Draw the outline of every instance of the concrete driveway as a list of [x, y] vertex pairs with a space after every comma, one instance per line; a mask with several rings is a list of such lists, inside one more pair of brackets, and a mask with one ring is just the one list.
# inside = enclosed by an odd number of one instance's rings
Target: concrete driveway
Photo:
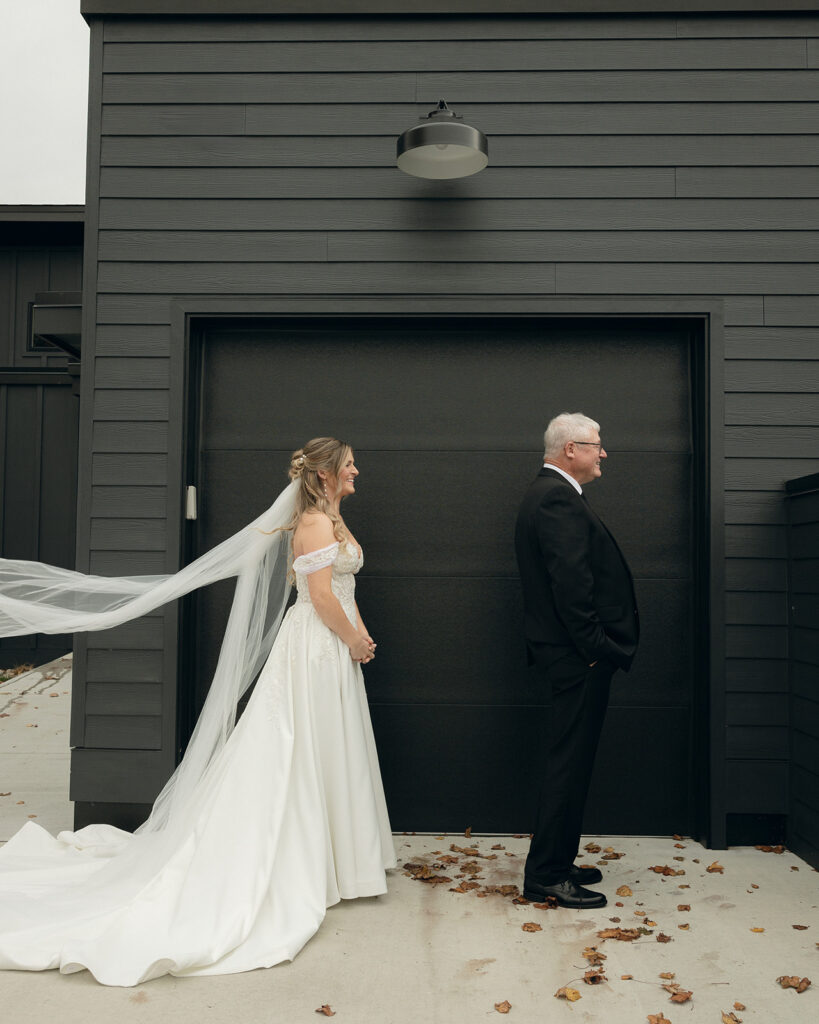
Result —
[[[165, 1024], [297, 1024], [333, 1015], [340, 1024], [471, 1024], [482, 1021], [653, 1024], [734, 1024], [808, 1024], [819, 1020], [819, 875], [791, 853], [742, 848], [710, 852], [691, 840], [668, 837], [589, 837], [582, 863], [600, 863], [610, 905], [599, 911], [579, 912], [514, 902], [527, 846], [526, 838], [458, 835], [395, 836], [401, 867], [393, 872], [387, 896], [343, 903], [329, 910], [323, 927], [293, 963], [241, 975], [196, 979], [162, 978], [132, 989], [103, 988], [87, 974], [0, 972], [0, 1000], [4, 1020], [40, 1024], [117, 1020], [118, 1024], [161, 1020]], [[5, 839], [32, 815], [53, 832], [72, 825], [67, 792], [67, 729], [70, 683], [70, 660], [0, 684], [0, 754], [0, 801], [0, 839]], [[799, 993], [776, 982], [778, 977], [815, 978], [816, 984]], [[562, 988], [572, 999], [555, 997]]]

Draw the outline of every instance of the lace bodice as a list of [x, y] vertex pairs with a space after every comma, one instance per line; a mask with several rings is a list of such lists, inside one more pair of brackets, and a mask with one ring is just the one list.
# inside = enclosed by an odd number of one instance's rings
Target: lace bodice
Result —
[[332, 575], [331, 588], [351, 621], [355, 623], [355, 575], [363, 565], [363, 553], [349, 541], [342, 545], [337, 542], [294, 559], [293, 567], [296, 577], [297, 603], [312, 604], [310, 597], [307, 577], [314, 572], [332, 565]]

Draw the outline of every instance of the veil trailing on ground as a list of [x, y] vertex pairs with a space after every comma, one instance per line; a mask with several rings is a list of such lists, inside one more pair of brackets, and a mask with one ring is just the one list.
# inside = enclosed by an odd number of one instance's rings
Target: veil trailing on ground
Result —
[[149, 845], [155, 854], [146, 857], [146, 842], [131, 843], [126, 833], [94, 825], [73, 834], [75, 847], [101, 845], [100, 856], [118, 856], [125, 848], [142, 847], [137, 855], [126, 857], [131, 878], [145, 877], [149, 862], [156, 866], [160, 849], [172, 850], [185, 829], [196, 801], [195, 791], [224, 746], [234, 726], [237, 702], [253, 681], [270, 653], [290, 592], [288, 577], [290, 533], [286, 531], [293, 518], [299, 482], [294, 480], [261, 516], [178, 572], [164, 576], [97, 577], [29, 561], [0, 560], [0, 636], [105, 630], [139, 617], [183, 595], [218, 580], [236, 577], [234, 598], [210, 690], [183, 759], [157, 799], [148, 820], [136, 831], [135, 838], [155, 837]]

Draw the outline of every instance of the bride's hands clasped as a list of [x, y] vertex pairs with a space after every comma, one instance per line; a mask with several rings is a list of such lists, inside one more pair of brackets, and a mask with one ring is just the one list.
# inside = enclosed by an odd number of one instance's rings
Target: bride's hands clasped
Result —
[[373, 660], [375, 653], [376, 644], [368, 634], [359, 633], [353, 642], [349, 646], [351, 658], [355, 662], [366, 664]]

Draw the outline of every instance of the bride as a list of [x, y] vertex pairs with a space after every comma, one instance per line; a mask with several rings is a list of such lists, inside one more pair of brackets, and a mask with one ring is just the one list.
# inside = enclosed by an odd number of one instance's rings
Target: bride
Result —
[[[351, 448], [338, 440], [318, 437], [292, 455], [289, 485], [270, 509], [244, 529], [172, 576], [104, 579], [30, 562], [0, 561], [0, 635], [110, 628], [216, 579], [237, 576], [235, 596], [210, 692], [183, 760], [155, 803], [149, 819], [133, 834], [102, 824], [53, 836], [30, 821], [0, 851], [0, 969], [88, 971], [102, 984], [129, 986], [166, 974], [185, 976], [240, 972], [291, 960], [321, 925], [327, 907], [341, 900], [386, 893], [385, 871], [396, 863], [360, 665], [372, 660], [376, 649], [354, 602], [355, 576], [363, 563], [362, 551], [341, 516], [340, 501], [354, 493], [357, 470]], [[240, 721], [235, 722], [236, 701], [258, 675], [255, 688]], [[297, 600], [281, 619], [294, 574]]]

